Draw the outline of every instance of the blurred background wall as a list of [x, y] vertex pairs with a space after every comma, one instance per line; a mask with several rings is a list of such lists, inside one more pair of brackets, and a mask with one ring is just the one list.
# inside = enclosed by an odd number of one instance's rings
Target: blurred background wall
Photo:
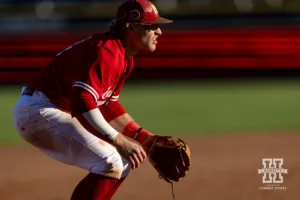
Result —
[[[300, 161], [299, 157], [300, 145], [300, 80], [300, 0], [155, 0], [161, 15], [174, 20], [174, 23], [162, 27], [163, 35], [159, 38], [157, 49], [154, 53], [141, 52], [135, 59], [135, 69], [124, 87], [120, 96], [120, 102], [139, 124], [155, 134], [178, 136], [189, 141], [192, 151], [192, 168], [185, 180], [175, 186], [176, 199], [198, 200], [203, 199], [258, 200], [294, 200], [299, 199]], [[121, 1], [113, 0], [46, 0], [0, 0], [0, 179], [0, 200], [29, 199], [58, 200], [69, 199], [74, 188], [86, 173], [48, 158], [23, 141], [14, 128], [12, 117], [13, 108], [20, 97], [21, 85], [30, 81], [37, 71], [48, 64], [55, 55], [72, 44], [96, 32], [105, 31], [110, 19], [114, 17], [117, 8]], [[115, 199], [171, 199], [170, 187], [157, 179], [157, 174], [149, 165], [134, 172], [117, 193]], [[262, 166], [262, 158], [284, 158], [284, 168], [288, 169], [288, 175], [284, 175], [284, 186], [288, 186], [288, 191], [260, 191], [262, 175], [256, 173]]]
[[[173, 19], [174, 23], [162, 27], [163, 35], [160, 40], [156, 52], [151, 54], [143, 52], [136, 57], [136, 67], [130, 79], [157, 79], [161, 80], [168, 79], [195, 79], [218, 78], [273, 77], [298, 77], [300, 66], [300, 1], [290, 0], [156, 0], [155, 2], [161, 15]], [[111, 0], [51, 0], [42, 1], [32, 0], [0, 0], [0, 83], [25, 83], [29, 81], [37, 70], [44, 66], [59, 52], [73, 43], [93, 33], [105, 31], [108, 23], [114, 17], [117, 7], [123, 1]]]

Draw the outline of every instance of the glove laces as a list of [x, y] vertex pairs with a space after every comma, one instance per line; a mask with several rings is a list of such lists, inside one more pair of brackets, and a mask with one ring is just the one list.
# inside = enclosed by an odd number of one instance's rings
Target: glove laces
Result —
[[173, 199], [175, 199], [174, 189], [173, 182], [173, 181], [170, 182], [171, 186]]

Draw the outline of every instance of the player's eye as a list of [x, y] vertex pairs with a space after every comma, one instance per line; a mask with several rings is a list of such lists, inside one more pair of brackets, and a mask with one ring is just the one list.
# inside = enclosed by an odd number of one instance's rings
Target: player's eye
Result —
[[150, 30], [155, 31], [160, 28], [160, 24], [145, 24], [141, 23], [140, 25], [146, 29], [146, 30], [150, 31], [152, 31]]
[[146, 26], [147, 30], [152, 31], [150, 30], [154, 31], [158, 29], [159, 27], [160, 29], [160, 24], [147, 24], [143, 25]]
[[156, 29], [160, 28], [160, 24], [151, 24], [150, 27], [151, 25], [150, 30], [158, 30]]

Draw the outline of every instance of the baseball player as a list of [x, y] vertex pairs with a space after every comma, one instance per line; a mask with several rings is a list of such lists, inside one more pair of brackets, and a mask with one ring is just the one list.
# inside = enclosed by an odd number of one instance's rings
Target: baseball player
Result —
[[[110, 26], [110, 31], [94, 35], [76, 43], [59, 53], [48, 66], [42, 69], [38, 76], [32, 82], [22, 89], [22, 94], [13, 111], [13, 119], [16, 130], [23, 139], [36, 147], [49, 156], [64, 163], [85, 169], [91, 172], [77, 185], [70, 200], [110, 200], [123, 181], [129, 174], [130, 168], [135, 169], [145, 160], [147, 150], [153, 139], [153, 135], [136, 123], [127, 113], [118, 100], [124, 82], [130, 74], [134, 65], [133, 57], [141, 50], [152, 52], [156, 49], [157, 39], [162, 33], [159, 24], [171, 23], [171, 20], [160, 17], [155, 5], [147, 0], [128, 0], [118, 7], [116, 18]], [[129, 140], [125, 136], [129, 137], [136, 141]]]

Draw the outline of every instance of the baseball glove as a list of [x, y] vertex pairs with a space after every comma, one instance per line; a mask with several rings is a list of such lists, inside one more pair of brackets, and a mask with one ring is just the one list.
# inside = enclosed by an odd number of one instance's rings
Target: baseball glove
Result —
[[148, 152], [148, 158], [150, 162], [157, 171], [159, 173], [159, 177], [162, 178], [169, 183], [172, 183], [173, 181], [178, 182], [181, 178], [185, 177], [191, 165], [191, 156], [190, 149], [187, 144], [187, 143], [182, 140], [178, 138], [174, 138], [169, 136], [154, 136], [153, 144], [151, 146]]

